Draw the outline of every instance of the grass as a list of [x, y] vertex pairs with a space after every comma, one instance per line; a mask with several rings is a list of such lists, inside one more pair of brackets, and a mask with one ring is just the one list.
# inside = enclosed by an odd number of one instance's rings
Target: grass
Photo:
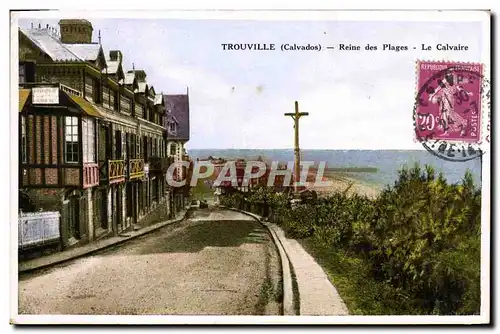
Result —
[[264, 315], [265, 313], [266, 306], [269, 302], [269, 301], [274, 299], [274, 292], [273, 285], [269, 278], [267, 277], [260, 289], [258, 302], [256, 306], [256, 314], [259, 315]]
[[293, 294], [293, 305], [294, 311], [296, 315], [300, 315], [300, 296], [295, 272], [291, 263], [289, 263], [289, 264], [291, 271], [292, 288]]
[[390, 285], [386, 283], [375, 280], [369, 270], [369, 265], [361, 258], [348, 254], [343, 251], [321, 245], [312, 238], [298, 240], [302, 245], [316, 260], [322, 267], [332, 283], [336, 288], [348, 308], [351, 315], [388, 315], [413, 314], [415, 310], [409, 309], [407, 299], [404, 295]]

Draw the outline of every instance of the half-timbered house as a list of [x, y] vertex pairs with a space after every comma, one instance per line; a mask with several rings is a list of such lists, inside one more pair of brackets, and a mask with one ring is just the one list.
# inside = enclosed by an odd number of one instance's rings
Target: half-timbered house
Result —
[[156, 95], [153, 87], [147, 87], [145, 71], [123, 71], [123, 54], [118, 50], [113, 50], [106, 54], [100, 43], [92, 43], [92, 26], [88, 20], [60, 20], [60, 36], [50, 26], [19, 29], [19, 143], [20, 151], [19, 170], [20, 210], [26, 211], [51, 210], [61, 212], [61, 243], [63, 247], [85, 242], [111, 234], [118, 234], [136, 224], [159, 203], [167, 203], [168, 188], [166, 184], [165, 174], [168, 163], [164, 129], [164, 113], [163, 95]]

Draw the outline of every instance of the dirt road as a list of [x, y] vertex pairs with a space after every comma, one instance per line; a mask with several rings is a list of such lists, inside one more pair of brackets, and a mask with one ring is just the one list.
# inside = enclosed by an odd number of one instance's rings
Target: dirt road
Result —
[[236, 212], [210, 208], [194, 211], [188, 219], [161, 229], [105, 251], [44, 270], [21, 276], [19, 284], [19, 312], [25, 314], [161, 314], [238, 315], [281, 314], [281, 269], [276, 249], [269, 234], [259, 223], [244, 215]]

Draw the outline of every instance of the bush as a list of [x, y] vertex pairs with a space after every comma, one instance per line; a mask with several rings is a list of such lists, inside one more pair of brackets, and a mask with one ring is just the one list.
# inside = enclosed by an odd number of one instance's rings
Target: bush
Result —
[[[405, 296], [406, 309], [415, 309], [415, 314], [478, 314], [480, 307], [480, 288], [481, 198], [480, 191], [474, 185], [471, 173], [467, 171], [460, 184], [448, 184], [441, 174], [437, 176], [433, 167], [416, 165], [411, 168], [403, 167], [394, 185], [386, 187], [375, 200], [360, 196], [348, 196], [344, 193], [338, 193], [326, 198], [298, 205], [291, 209], [287, 195], [274, 193], [271, 188], [259, 188], [247, 196], [250, 203], [257, 207], [267, 207], [273, 220], [283, 226], [288, 236], [295, 238], [312, 238], [318, 245], [327, 249], [342, 249], [362, 259], [375, 281], [388, 285], [394, 289], [394, 296]], [[238, 206], [243, 195], [236, 193], [227, 197], [228, 206]]]

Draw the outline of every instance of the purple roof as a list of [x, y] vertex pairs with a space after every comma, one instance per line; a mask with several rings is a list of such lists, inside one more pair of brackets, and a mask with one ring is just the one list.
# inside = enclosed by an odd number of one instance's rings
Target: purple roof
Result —
[[168, 133], [167, 138], [174, 139], [185, 140], [189, 140], [190, 133], [189, 120], [189, 96], [186, 94], [172, 95], [164, 95], [165, 106], [168, 113], [173, 116], [178, 123], [178, 127], [176, 135]]

